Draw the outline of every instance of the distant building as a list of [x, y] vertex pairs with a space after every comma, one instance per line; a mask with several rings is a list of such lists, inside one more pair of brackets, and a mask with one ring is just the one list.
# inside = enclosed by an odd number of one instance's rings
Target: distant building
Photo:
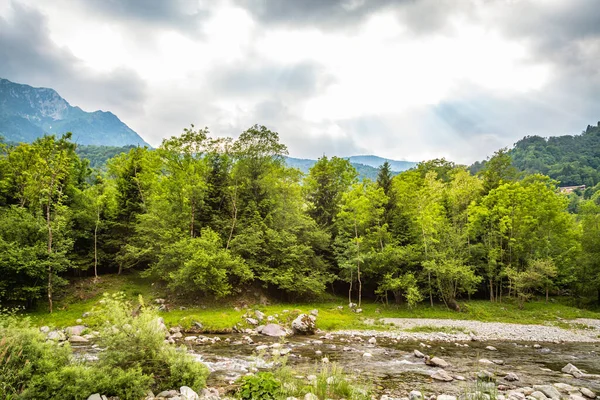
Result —
[[560, 192], [563, 193], [567, 193], [565, 194], [571, 193], [576, 190], [584, 190], [586, 189], [586, 185], [580, 185], [576, 186], [569, 186], [559, 187]]

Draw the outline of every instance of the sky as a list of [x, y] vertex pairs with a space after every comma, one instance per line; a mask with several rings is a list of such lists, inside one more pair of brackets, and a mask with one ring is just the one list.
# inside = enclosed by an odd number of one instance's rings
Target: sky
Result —
[[523, 136], [577, 134], [600, 120], [600, 4], [595, 0], [135, 0], [0, 0], [0, 77], [38, 87], [52, 87], [69, 102], [87, 111], [110, 110], [154, 147], [164, 138], [180, 134], [189, 124], [209, 128], [213, 136], [236, 136], [256, 123], [279, 133], [291, 156], [305, 158], [373, 154], [397, 160], [419, 161], [442, 157], [465, 165], [486, 158], [501, 147], [511, 146]]

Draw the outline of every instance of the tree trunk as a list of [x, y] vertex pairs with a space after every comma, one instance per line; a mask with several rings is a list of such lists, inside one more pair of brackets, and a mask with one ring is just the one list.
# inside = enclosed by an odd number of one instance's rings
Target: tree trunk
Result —
[[490, 278], [489, 282], [490, 286], [490, 301], [493, 302], [494, 302], [494, 293], [493, 284], [493, 280]]
[[100, 218], [100, 209], [98, 206], [97, 211], [97, 217], [94, 232], [94, 275], [95, 277], [94, 282], [97, 282], [98, 277], [97, 270], [97, 234]]
[[52, 276], [53, 271], [52, 268], [52, 261], [50, 257], [52, 253], [52, 243], [53, 239], [51, 222], [50, 205], [50, 200], [49, 198], [46, 207], [46, 218], [48, 233], [48, 238], [47, 249], [49, 258], [48, 271], [48, 284], [47, 291], [49, 307], [49, 312], [52, 313], [53, 311], [52, 293], [53, 289]]
[[353, 276], [352, 271], [350, 268], [350, 273], [349, 290], [348, 294], [349, 296], [349, 307], [351, 303], [352, 305], [351, 294], [352, 290]]
[[191, 238], [194, 238], [194, 233], [195, 213], [195, 203], [193, 200], [191, 203], [191, 215], [190, 230], [190, 234]]
[[237, 186], [232, 197], [232, 223], [229, 235], [226, 246], [227, 251], [230, 245], [236, 224], [237, 218], [237, 209], [236, 202], [237, 190]]
[[433, 307], [433, 298], [432, 294], [431, 279], [431, 272], [428, 272], [428, 280], [429, 290], [430, 302], [430, 306]]
[[354, 224], [355, 230], [356, 249], [357, 253], [357, 279], [359, 288], [358, 297], [358, 307], [362, 306], [361, 305], [362, 293], [362, 286], [360, 270], [360, 244], [358, 239], [357, 223], [355, 218]]
[[546, 290], [546, 301], [544, 302], [548, 303], [549, 299], [549, 288], [547, 285]]

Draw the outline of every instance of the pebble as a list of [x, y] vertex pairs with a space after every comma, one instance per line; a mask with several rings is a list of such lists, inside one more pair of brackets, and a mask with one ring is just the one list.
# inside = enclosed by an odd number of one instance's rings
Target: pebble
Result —
[[491, 346], [486, 346], [485, 349], [491, 351], [497, 351], [497, 349], [495, 347]]

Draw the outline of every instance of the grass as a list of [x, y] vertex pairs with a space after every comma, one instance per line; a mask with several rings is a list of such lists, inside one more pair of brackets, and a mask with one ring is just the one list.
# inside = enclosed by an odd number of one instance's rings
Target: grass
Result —
[[[330, 298], [321, 302], [283, 303], [264, 306], [247, 300], [248, 309], [235, 308], [235, 300], [203, 299], [202, 306], [187, 304], [187, 308], [179, 309], [180, 304], [175, 303], [171, 304], [171, 311], [160, 313], [167, 325], [179, 325], [188, 328], [196, 321], [201, 322], [207, 331], [226, 331], [237, 325], [243, 328], [249, 327], [243, 317], [246, 313], [253, 314], [255, 310], [259, 310], [270, 316], [277, 316], [275, 322], [286, 324], [291, 322], [299, 313], [307, 313], [314, 309], [318, 309], [317, 327], [326, 331], [349, 329], [366, 329], [383, 330], [392, 328], [379, 320], [383, 318], [412, 318], [457, 319], [528, 324], [553, 324], [572, 329], [581, 327], [569, 325], [568, 320], [579, 318], [600, 318], [600, 312], [575, 308], [559, 300], [555, 302], [533, 301], [526, 303], [523, 309], [509, 300], [502, 303], [494, 303], [483, 300], [477, 300], [461, 303], [462, 313], [449, 310], [442, 305], [431, 307], [425, 303], [412, 308], [402, 305], [385, 306], [379, 303], [363, 303], [361, 307], [363, 312], [359, 314], [350, 311], [347, 306], [347, 300], [342, 298]], [[121, 275], [104, 275], [96, 284], [90, 279], [75, 279], [64, 291], [64, 295], [56, 300], [54, 306], [55, 312], [48, 315], [47, 308], [43, 307], [28, 313], [34, 324], [61, 327], [72, 325], [96, 304], [104, 293], [124, 292], [127, 298], [135, 301], [140, 294], [148, 304], [158, 297], [173, 299], [163, 290], [137, 274], [133, 273]], [[425, 325], [412, 328], [414, 332], [439, 332], [447, 329], [450, 334], [455, 328], [435, 328]]]
[[419, 326], [416, 326], [409, 328], [403, 330], [407, 332], [422, 333], [441, 333], [439, 332], [450, 334], [464, 333], [468, 333], [468, 329], [457, 327], [450, 327], [442, 326], [444, 327], [439, 327], [428, 325], [423, 325]]

